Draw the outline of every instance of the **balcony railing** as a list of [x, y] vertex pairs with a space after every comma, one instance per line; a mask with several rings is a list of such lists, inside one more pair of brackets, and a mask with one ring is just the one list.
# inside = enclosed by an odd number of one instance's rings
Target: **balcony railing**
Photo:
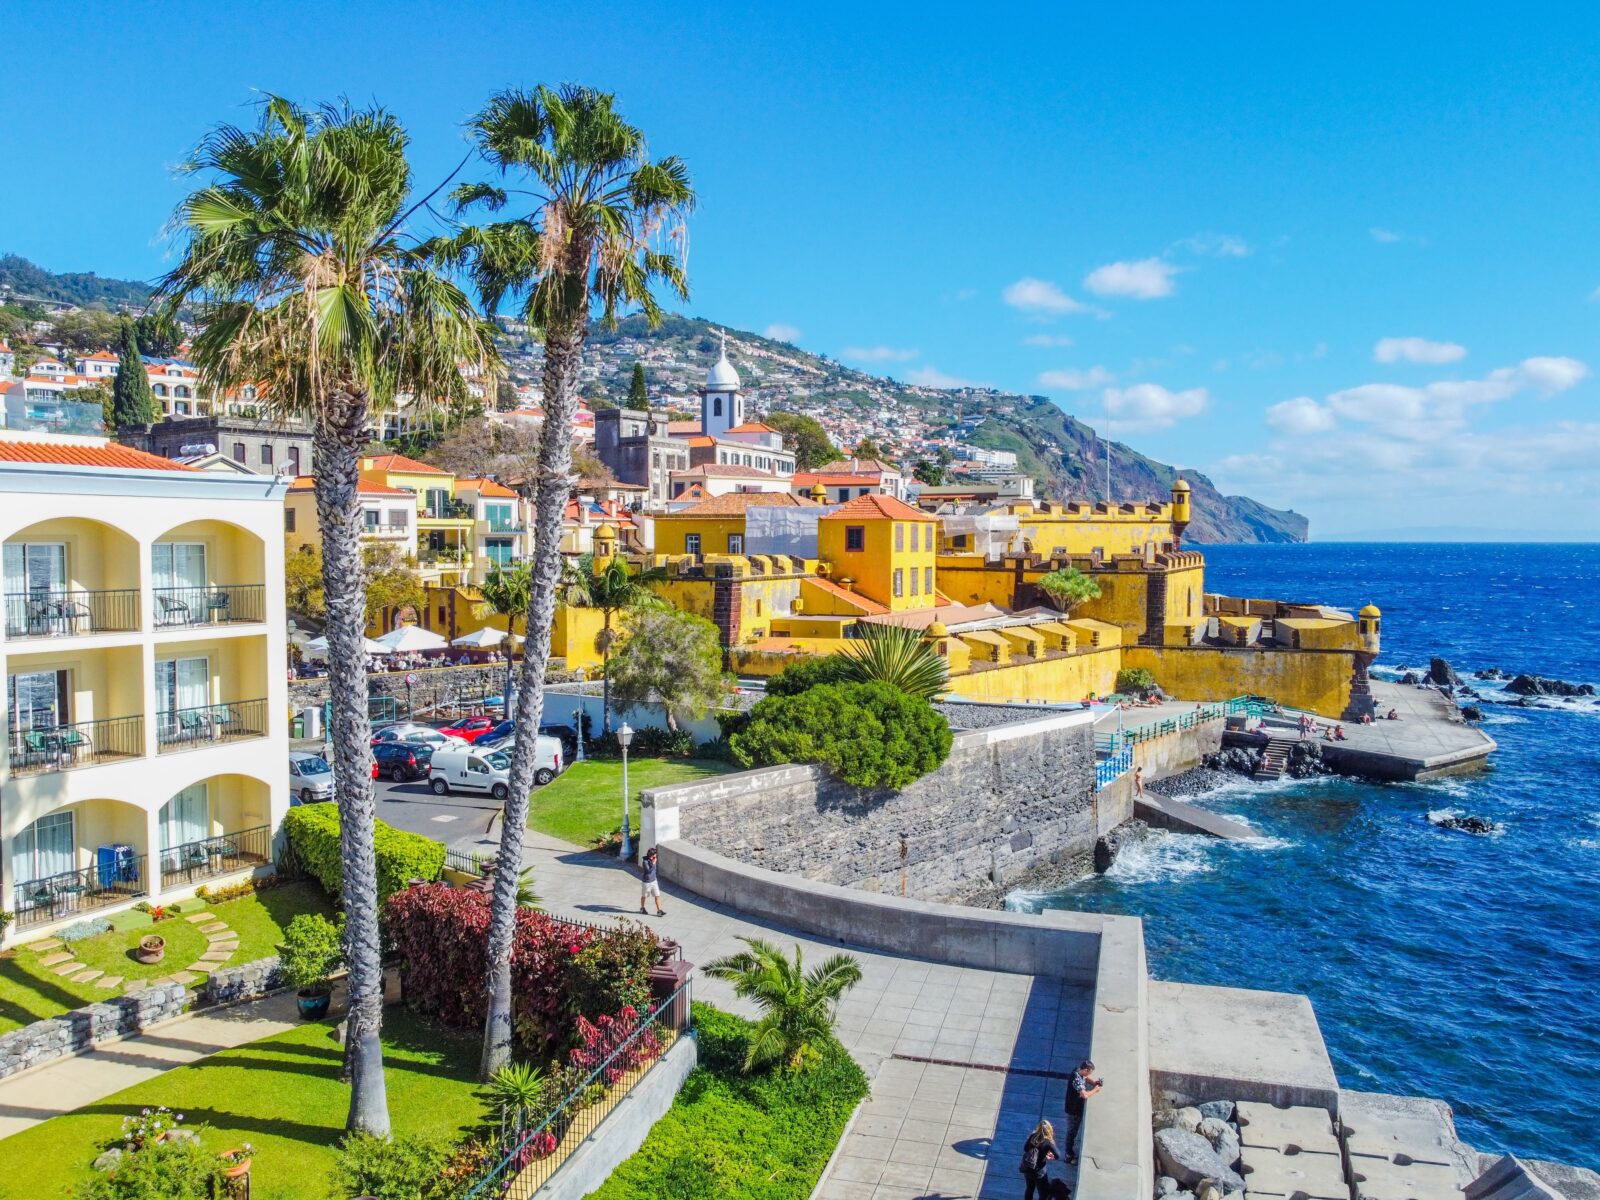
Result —
[[5, 631], [8, 638], [58, 637], [104, 632], [131, 632], [140, 629], [139, 593], [136, 588], [108, 590], [67, 590], [55, 591], [33, 590], [5, 595]]
[[142, 715], [58, 725], [51, 728], [9, 732], [10, 772], [14, 777], [43, 774], [140, 757], [144, 752]]
[[43, 878], [19, 882], [14, 885], [13, 892], [17, 929], [26, 929], [121, 903], [148, 893], [145, 855], [106, 854], [98, 865]]
[[250, 585], [220, 584], [207, 587], [168, 587], [154, 589], [154, 615], [156, 627], [162, 629], [240, 623], [260, 622], [265, 620], [265, 585]]
[[511, 521], [501, 521], [491, 520], [485, 522], [485, 529], [488, 534], [519, 534], [525, 532], [527, 527], [524, 522], [515, 520]]
[[434, 566], [448, 566], [464, 564], [467, 560], [467, 553], [465, 548], [448, 547], [440, 549], [425, 548], [418, 551], [418, 562], [423, 565]]
[[475, 513], [472, 505], [455, 499], [422, 506], [419, 516], [429, 519], [448, 519], [473, 518]]
[[267, 701], [263, 699], [228, 702], [161, 712], [157, 716], [157, 735], [158, 751], [162, 753], [192, 749], [219, 743], [264, 737], [267, 731]]
[[261, 826], [239, 832], [219, 835], [162, 850], [159, 861], [163, 887], [194, 883], [271, 862], [272, 831], [270, 826]]

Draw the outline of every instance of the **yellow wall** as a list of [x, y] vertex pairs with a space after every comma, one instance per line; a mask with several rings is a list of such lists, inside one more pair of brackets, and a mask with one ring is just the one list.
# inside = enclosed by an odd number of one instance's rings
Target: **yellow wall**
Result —
[[[836, 581], [846, 578], [854, 580], [857, 591], [896, 612], [934, 607], [933, 589], [939, 585], [935, 574], [932, 588], [927, 587], [929, 570], [936, 566], [938, 526], [934, 519], [898, 521], [885, 517], [868, 517], [858, 520], [831, 516], [818, 522], [818, 556], [829, 564], [830, 576]], [[863, 550], [846, 550], [848, 528], [863, 528]], [[901, 595], [894, 595], [895, 572], [900, 572]], [[912, 572], [916, 572], [914, 595]]]
[[138, 543], [113, 525], [80, 518], [60, 518], [40, 522], [20, 530], [9, 538], [8, 542], [65, 544], [68, 589], [98, 590], [139, 589], [141, 579]]
[[145, 714], [144, 672], [139, 646], [125, 646], [63, 653], [11, 654], [6, 661], [6, 671], [11, 674], [68, 671], [69, 715], [72, 723], [79, 723]]
[[743, 515], [711, 516], [687, 516], [679, 513], [657, 516], [655, 526], [655, 554], [682, 555], [689, 553], [686, 538], [693, 533], [700, 536], [700, 555], [729, 553], [729, 535], [736, 535], [742, 538], [745, 531], [745, 519]]
[[1244, 694], [1260, 694], [1289, 707], [1308, 709], [1327, 717], [1340, 717], [1349, 703], [1354, 660], [1352, 655], [1272, 649], [1158, 648], [1129, 646], [1123, 651], [1123, 666], [1148, 668], [1164, 691], [1183, 700], [1223, 700]]
[[[551, 656], [565, 658], [568, 671], [582, 669], [591, 673], [603, 663], [603, 657], [595, 642], [603, 628], [604, 616], [600, 609], [563, 605], [557, 609], [552, 629]], [[614, 629], [619, 625], [615, 614], [613, 620]]]
[[1115, 647], [988, 668], [950, 676], [950, 693], [975, 700], [1068, 702], [1085, 699], [1091, 694], [1106, 696], [1112, 692], [1116, 675], [1121, 665], [1122, 651]]
[[320, 547], [320, 528], [314, 491], [308, 490], [288, 491], [285, 500], [285, 511], [294, 513], [294, 530], [286, 529], [285, 536], [288, 551], [293, 552], [305, 546]]
[[1086, 514], [1079, 516], [1064, 512], [1045, 512], [1023, 515], [1020, 520], [1021, 531], [1036, 552], [1045, 555], [1086, 555], [1099, 548], [1104, 556], [1131, 553], [1142, 554], [1147, 543], [1165, 544], [1173, 540], [1170, 505], [1161, 505], [1157, 514], [1147, 513], [1145, 505], [1139, 504], [1135, 514]]
[[1002, 607], [1012, 607], [1015, 588], [1015, 573], [1012, 569], [987, 568], [983, 556], [975, 554], [945, 554], [937, 557], [936, 587], [955, 604], [976, 605], [992, 603]]

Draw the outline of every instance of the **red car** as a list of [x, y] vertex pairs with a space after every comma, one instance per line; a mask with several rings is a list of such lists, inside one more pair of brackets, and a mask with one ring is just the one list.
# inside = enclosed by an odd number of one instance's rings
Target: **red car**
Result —
[[495, 719], [481, 716], [465, 718], [450, 725], [441, 727], [440, 732], [459, 738], [469, 743], [474, 742], [499, 724]]

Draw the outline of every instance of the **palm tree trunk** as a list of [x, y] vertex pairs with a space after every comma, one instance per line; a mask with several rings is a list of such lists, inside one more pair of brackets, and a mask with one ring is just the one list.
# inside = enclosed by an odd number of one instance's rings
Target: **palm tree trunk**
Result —
[[386, 1137], [390, 1131], [380, 1038], [382, 1015], [382, 971], [378, 918], [378, 888], [374, 846], [375, 807], [370, 774], [370, 726], [364, 649], [366, 582], [361, 546], [362, 518], [358, 493], [360, 453], [365, 442], [366, 397], [336, 394], [314, 434], [315, 489], [323, 552], [323, 577], [326, 611], [334, 778], [339, 812], [345, 918], [343, 944], [349, 991], [345, 1062], [353, 1085], [347, 1129]]
[[510, 1061], [512, 1037], [510, 964], [523, 841], [534, 771], [557, 592], [562, 575], [561, 524], [571, 482], [571, 433], [577, 406], [577, 374], [586, 333], [587, 295], [567, 324], [548, 328], [543, 375], [545, 413], [537, 465], [533, 566], [520, 687], [517, 698], [515, 740], [491, 902], [487, 973], [488, 1007], [480, 1075], [485, 1081]]

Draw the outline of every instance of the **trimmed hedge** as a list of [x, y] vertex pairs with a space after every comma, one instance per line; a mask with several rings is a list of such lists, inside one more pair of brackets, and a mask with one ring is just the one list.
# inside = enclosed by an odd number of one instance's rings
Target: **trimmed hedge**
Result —
[[742, 1069], [752, 1022], [697, 1002], [693, 1008], [700, 1061], [667, 1114], [657, 1123], [638, 1152], [619, 1166], [589, 1200], [805, 1200], [810, 1196], [852, 1112], [869, 1091], [865, 1075], [836, 1041], [824, 1046], [820, 1060], [807, 1072], [744, 1073]]
[[[340, 842], [340, 815], [336, 804], [326, 803], [292, 807], [284, 817], [283, 827], [296, 861], [333, 896], [341, 896], [343, 869]], [[375, 819], [374, 839], [380, 905], [407, 887], [411, 879], [437, 880], [443, 871], [446, 849], [444, 845], [424, 836], [399, 830]]]

